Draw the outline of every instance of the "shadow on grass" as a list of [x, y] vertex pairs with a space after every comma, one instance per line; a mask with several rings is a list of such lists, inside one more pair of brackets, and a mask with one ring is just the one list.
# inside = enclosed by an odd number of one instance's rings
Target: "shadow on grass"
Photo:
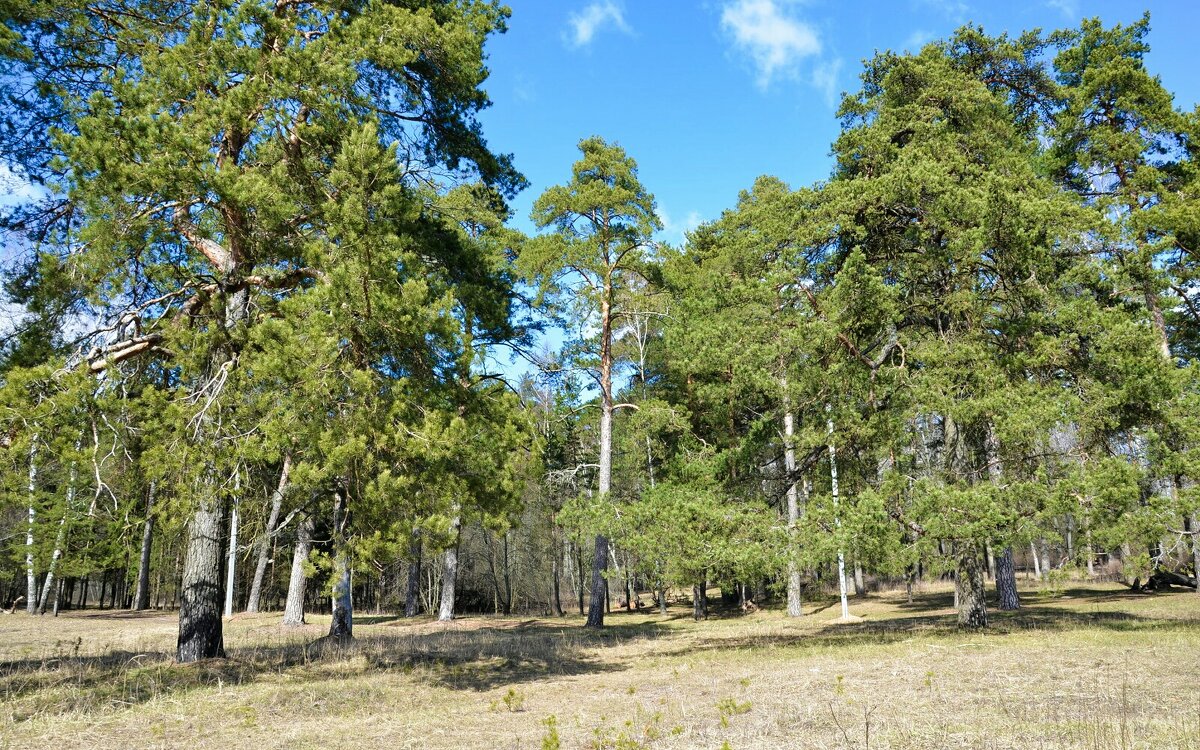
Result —
[[[0, 662], [0, 698], [13, 722], [38, 716], [129, 707], [164, 696], [173, 696], [203, 688], [247, 685], [285, 672], [289, 683], [312, 683], [338, 677], [384, 672], [401, 672], [421, 681], [458, 690], [487, 691], [499, 686], [561, 676], [624, 670], [621, 659], [605, 658], [601, 650], [661, 636], [668, 628], [661, 622], [613, 623], [598, 632], [569, 624], [534, 620], [514, 625], [510, 622], [479, 626], [470, 620], [443, 627], [426, 623], [365, 634], [344, 645], [323, 638], [309, 643], [294, 637], [282, 642], [247, 647], [227, 646], [227, 658], [177, 665], [168, 651], [111, 651], [98, 656], [83, 656], [67, 648], [60, 654]], [[373, 622], [385, 625], [398, 618], [378, 617]]]
[[[1200, 618], [1150, 617], [1117, 610], [1079, 609], [1078, 604], [1122, 602], [1126, 600], [1147, 601], [1147, 595], [1116, 590], [1108, 591], [1074, 587], [1054, 596], [1022, 592], [1023, 607], [1007, 613], [994, 608], [994, 602], [989, 602], [989, 626], [978, 631], [959, 628], [953, 608], [953, 592], [929, 592], [914, 596], [914, 602], [895, 605], [900, 612], [911, 613], [896, 617], [866, 618], [856, 623], [826, 623], [815, 630], [701, 638], [664, 656], [681, 656], [704, 651], [731, 649], [782, 647], [804, 650], [879, 645], [910, 640], [915, 636], [960, 637], [964, 635], [1001, 638], [1009, 634], [1038, 630], [1062, 632], [1075, 629], [1096, 628], [1123, 633], [1200, 631]], [[1193, 591], [1159, 592], [1151, 596], [1195, 596]], [[809, 615], [827, 609], [831, 604], [805, 610]]]

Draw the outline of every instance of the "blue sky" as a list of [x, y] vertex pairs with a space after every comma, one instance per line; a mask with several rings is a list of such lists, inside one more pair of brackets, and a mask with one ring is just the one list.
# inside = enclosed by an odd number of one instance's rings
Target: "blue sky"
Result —
[[1200, 99], [1194, 59], [1196, 31], [1200, 30], [1200, 3], [1184, 0], [1145, 3], [1062, 0], [837, 2], [833, 0], [642, 0], [509, 0], [513, 11], [508, 33], [490, 40], [488, 90], [495, 104], [482, 117], [490, 145], [511, 154], [532, 185], [515, 201], [516, 225], [529, 231], [528, 213], [533, 200], [545, 187], [567, 181], [579, 139], [595, 134], [620, 143], [638, 161], [643, 182], [655, 195], [666, 228], [660, 239], [679, 243], [685, 229], [718, 217], [759, 174], [775, 174], [797, 187], [825, 178], [830, 168], [829, 150], [838, 128], [834, 113], [841, 90], [856, 90], [861, 61], [880, 49], [914, 50], [970, 21], [993, 33], [1074, 26], [1083, 17], [1099, 16], [1107, 25], [1135, 21], [1146, 8], [1152, 13], [1148, 65], [1176, 96], [1176, 105], [1190, 110]]

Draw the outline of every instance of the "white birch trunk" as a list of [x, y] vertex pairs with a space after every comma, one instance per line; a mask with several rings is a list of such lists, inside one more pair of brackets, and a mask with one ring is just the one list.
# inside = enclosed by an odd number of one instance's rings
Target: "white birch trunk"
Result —
[[37, 595], [36, 578], [34, 566], [34, 549], [35, 500], [37, 471], [36, 464], [38, 435], [34, 434], [32, 438], [29, 457], [28, 491], [29, 495], [28, 518], [26, 541], [26, 565], [27, 581], [26, 610], [28, 614], [35, 614], [37, 606]]
[[[836, 449], [833, 437], [834, 433], [834, 423], [832, 419], [827, 419], [828, 437], [828, 451], [830, 458], [831, 484], [831, 490], [835, 516], [835, 527], [840, 533], [841, 525], [839, 506], [839, 490]], [[850, 616], [848, 607], [847, 584], [844, 553], [839, 544], [838, 555], [838, 568], [841, 614], [842, 619], [848, 620]], [[825, 411], [830, 411], [828, 404]]]

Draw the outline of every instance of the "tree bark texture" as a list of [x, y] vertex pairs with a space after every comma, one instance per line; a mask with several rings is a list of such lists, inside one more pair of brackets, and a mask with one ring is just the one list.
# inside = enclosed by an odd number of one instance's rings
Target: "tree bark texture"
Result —
[[189, 522], [187, 551], [184, 559], [176, 659], [183, 663], [224, 656], [221, 614], [221, 511], [218, 499], [210, 486], [205, 486], [206, 492]]
[[444, 552], [444, 568], [438, 620], [445, 622], [454, 619], [455, 609], [454, 611], [458, 566], [458, 557], [461, 528], [461, 516], [456, 514], [452, 519], [450, 530], [454, 543]]
[[140, 551], [137, 585], [133, 606], [134, 611], [141, 611], [149, 608], [150, 600], [150, 586], [151, 556], [155, 521], [154, 516], [154, 507], [156, 484], [151, 482], [148, 489], [146, 508], [146, 514]]
[[[612, 311], [611, 307], [613, 294], [611, 279], [606, 277], [601, 302], [601, 326], [600, 387], [601, 405], [598, 472], [598, 494], [601, 502], [606, 502], [611, 489], [613, 404], [612, 389]], [[590, 601], [586, 626], [592, 628], [603, 627], [607, 590], [605, 577], [608, 561], [609, 540], [603, 535], [597, 535], [595, 539]]]
[[693, 618], [697, 621], [703, 620], [707, 618], [708, 603], [707, 592], [707, 580], [702, 580], [693, 586]]
[[[798, 555], [800, 543], [798, 525], [800, 518], [800, 502], [798, 486], [793, 475], [796, 469], [794, 438], [795, 425], [793, 412], [788, 408], [784, 415], [784, 443], [785, 447], [784, 460], [788, 486], [786, 499], [787, 507], [788, 542], [787, 616], [800, 618], [803, 614], [802, 599], [802, 579]], [[782, 384], [786, 390], [787, 384], [785, 379]]]
[[420, 579], [422, 560], [422, 541], [418, 529], [414, 529], [410, 538], [404, 613], [405, 617], [413, 617], [419, 614], [420, 608], [419, 596], [420, 590]]
[[304, 612], [307, 576], [305, 566], [312, 547], [312, 536], [315, 524], [311, 516], [304, 514], [297, 525], [297, 538], [293, 554], [293, 558], [283, 620], [284, 625], [297, 626], [305, 623]]
[[1015, 566], [1012, 547], [1008, 545], [996, 560], [996, 585], [999, 598], [999, 605], [1001, 610], [1010, 611], [1020, 609], [1020, 602], [1016, 586]]
[[283, 500], [287, 490], [292, 460], [291, 453], [285, 453], [279, 481], [276, 489], [272, 494], [271, 507], [265, 528], [257, 546], [257, 557], [255, 570], [247, 603], [246, 611], [254, 613], [259, 611], [263, 583], [271, 549], [277, 532], [276, 527]]
[[958, 605], [958, 624], [963, 627], [976, 629], [986, 627], [988, 621], [985, 596], [984, 568], [977, 545], [962, 542], [958, 547], [958, 556], [955, 583]]
[[26, 540], [26, 612], [31, 615], [36, 613], [38, 592], [34, 564], [34, 528], [36, 512], [35, 507], [35, 501], [37, 470], [37, 442], [38, 436], [34, 434], [31, 444], [29, 455], [28, 490], [29, 497], [28, 514], [28, 522]]
[[330, 638], [342, 641], [350, 640], [353, 636], [353, 618], [350, 556], [346, 531], [348, 520], [347, 494], [339, 488], [333, 495], [333, 523], [334, 559], [332, 605], [332, 618], [329, 633]]

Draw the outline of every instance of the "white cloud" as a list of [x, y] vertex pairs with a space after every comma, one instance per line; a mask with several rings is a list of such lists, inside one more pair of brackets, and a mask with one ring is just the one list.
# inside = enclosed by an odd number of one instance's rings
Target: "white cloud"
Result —
[[841, 92], [838, 85], [838, 80], [842, 65], [842, 60], [838, 57], [815, 66], [812, 75], [812, 85], [822, 92], [827, 106], [834, 107], [838, 104], [838, 97]]
[[704, 221], [703, 215], [696, 211], [689, 211], [681, 221], [674, 221], [665, 208], [659, 205], [658, 212], [659, 218], [663, 226], [661, 237], [671, 243], [680, 244], [685, 240], [685, 233], [698, 228]]
[[582, 11], [571, 15], [568, 20], [570, 31], [568, 38], [571, 44], [576, 47], [581, 47], [589, 44], [597, 32], [606, 26], [611, 25], [623, 32], [630, 33], [631, 29], [625, 21], [622, 9], [612, 0], [606, 0], [602, 2], [594, 2], [585, 7]]
[[901, 44], [901, 50], [916, 54], [929, 42], [933, 40], [933, 33], [927, 30], [921, 29], [913, 31]]
[[1046, 5], [1051, 8], [1058, 10], [1065, 18], [1072, 19], [1077, 19], [1080, 13], [1080, 6], [1078, 0], [1047, 0]]
[[776, 0], [738, 0], [722, 8], [721, 27], [733, 36], [736, 46], [749, 55], [759, 75], [758, 84], [765, 89], [776, 74], [796, 76], [796, 66], [802, 58], [819, 55], [823, 46], [815, 30], [806, 22], [788, 16]]
[[953, 20], [957, 23], [963, 23], [970, 12], [970, 6], [963, 0], [917, 0], [917, 4], [934, 10], [944, 16]]

